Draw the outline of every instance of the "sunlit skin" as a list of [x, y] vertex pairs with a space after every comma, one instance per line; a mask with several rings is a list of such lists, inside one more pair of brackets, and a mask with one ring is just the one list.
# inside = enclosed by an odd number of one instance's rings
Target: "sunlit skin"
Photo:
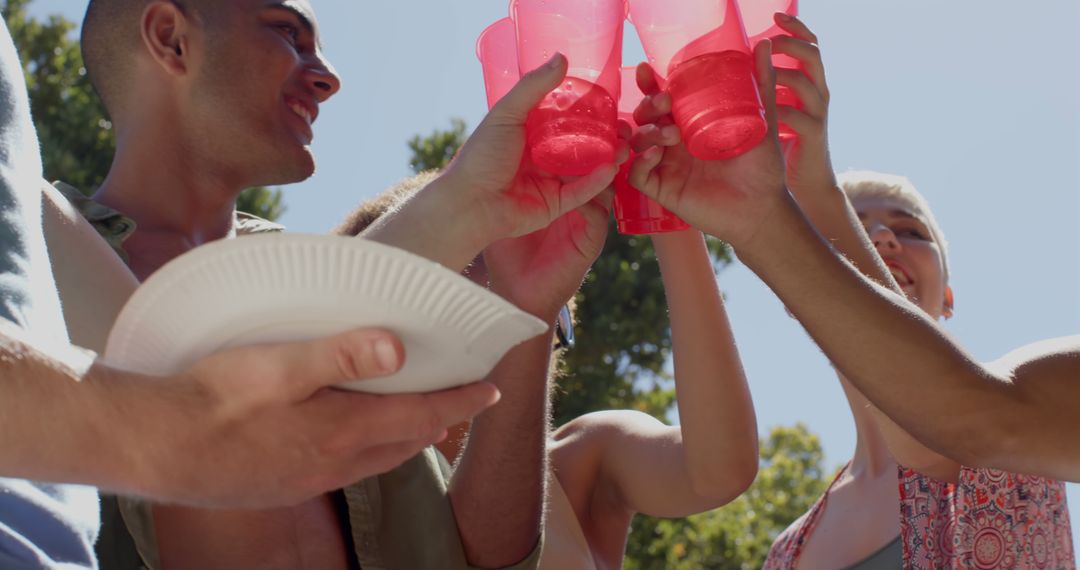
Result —
[[939, 245], [935, 242], [922, 213], [896, 198], [874, 197], [861, 197], [851, 202], [869, 238], [899, 287], [908, 299], [917, 304], [933, 319], [948, 318], [952, 312], [949, 289], [944, 276], [944, 267]]
[[[142, 280], [170, 259], [202, 243], [231, 236], [235, 197], [247, 187], [294, 182], [308, 178], [314, 170], [311, 123], [317, 118], [319, 106], [337, 92], [341, 83], [319, 49], [313, 9], [307, 0], [243, 0], [227, 3], [222, 24], [231, 31], [227, 34], [207, 34], [168, 3], [151, 3], [142, 22], [145, 48], [139, 52], [136, 62], [138, 78], [124, 112], [114, 114], [118, 150], [108, 176], [94, 197], [96, 201], [118, 209], [134, 219], [140, 228], [125, 244], [134, 273]], [[145, 186], [153, 179], [154, 191], [149, 193]]]
[[[671, 315], [675, 377], [681, 426], [668, 426], [643, 413], [623, 409], [593, 413], [574, 419], [554, 432], [547, 443], [551, 470], [545, 524], [545, 542], [541, 568], [621, 568], [630, 523], [637, 512], [659, 517], [682, 517], [716, 508], [735, 498], [753, 482], [757, 465], [756, 422], [749, 393], [704, 241], [699, 232], [686, 231], [651, 236], [660, 265]], [[543, 290], [573, 291], [587, 265], [573, 249], [553, 238], [543, 247], [566, 275], [554, 286], [546, 269], [532, 278], [520, 278], [522, 295], [543, 297]], [[593, 257], [598, 253], [607, 227], [607, 216], [589, 218], [595, 238], [578, 240]], [[468, 425], [461, 425], [438, 448], [450, 459], [457, 457], [468, 437]], [[495, 255], [484, 265], [472, 265], [469, 276], [485, 284], [488, 273], [518, 274], [491, 270]]]
[[[851, 407], [857, 435], [856, 447], [849, 469], [831, 490], [826, 505], [798, 560], [798, 568], [841, 567], [851, 565], [874, 553], [898, 536], [899, 526], [895, 515], [899, 501], [895, 452], [933, 458], [934, 469], [927, 469], [942, 478], [954, 480], [960, 466], [925, 449], [871, 408], [863, 395], [841, 376], [841, 384]], [[951, 316], [951, 295], [948, 291], [940, 248], [933, 238], [922, 213], [898, 198], [868, 196], [852, 200], [852, 205], [866, 235], [880, 256], [885, 267], [899, 289], [934, 319]], [[853, 225], [834, 225], [822, 216], [820, 230], [830, 235], [855, 232]], [[864, 264], [875, 269], [877, 278], [889, 280], [871, 260], [864, 260]], [[799, 194], [801, 200], [813, 199], [812, 191]]]
[[[757, 239], [783, 222], [774, 221], [775, 212], [791, 207], [776, 190], [787, 185], [802, 211], [830, 243], [867, 274], [889, 287], [896, 287], [892, 274], [898, 275], [910, 294], [918, 296], [927, 312], [936, 318], [946, 313], [944, 273], [937, 247], [932, 241], [915, 239], [917, 235], [929, 235], [919, 213], [897, 203], [871, 199], [856, 205], [876, 250], [887, 259], [887, 265], [871, 253], [866, 234], [858, 229], [859, 219], [837, 187], [828, 150], [827, 122], [829, 93], [816, 36], [799, 20], [777, 17], [776, 23], [793, 37], [774, 38], [773, 51], [794, 57], [802, 62], [802, 70], [771, 70], [763, 44], [758, 50], [758, 76], [774, 130], [777, 116], [798, 133], [798, 140], [787, 149], [786, 161], [780, 161], [779, 148], [771, 137], [741, 158], [719, 162], [696, 161], [664, 132], [670, 121], [671, 98], [661, 91], [649, 68], [639, 67], [638, 84], [648, 96], [635, 113], [640, 122], [655, 125], [639, 134], [634, 145], [643, 157], [632, 166], [631, 180], [700, 228], [715, 227], [721, 208], [728, 214], [733, 207], [740, 215], [725, 215], [722, 236], [732, 242], [740, 256], [765, 250], [753, 247]], [[954, 478], [956, 466], [917, 444], [907, 434], [873, 412], [864, 396], [841, 376], [841, 384], [850, 404], [858, 438], [850, 467], [833, 488], [826, 507], [797, 564], [802, 568], [846, 567], [867, 557], [896, 538], [900, 530], [895, 515], [899, 501], [895, 453], [901, 453], [905, 465], [922, 467], [945, 479]], [[776, 83], [791, 88], [803, 106], [772, 108], [774, 92], [770, 80], [775, 72]], [[770, 262], [777, 258], [777, 244], [772, 244]]]
[[[203, 243], [232, 236], [234, 204], [239, 192], [250, 186], [300, 181], [313, 174], [312, 129], [320, 105], [334, 95], [341, 82], [321, 53], [313, 8], [307, 0], [237, 0], [223, 7], [219, 24], [230, 33], [208, 33], [168, 3], [153, 3], [143, 15], [142, 32], [145, 48], [137, 56], [138, 78], [127, 109], [115, 116], [118, 146], [110, 173], [93, 199], [133, 217], [139, 229], [123, 244], [134, 273], [141, 281], [173, 258]], [[347, 568], [347, 549], [331, 499], [323, 497], [293, 507], [259, 511], [204, 510], [171, 506], [154, 506], [153, 513], [160, 558], [164, 567], [196, 568], [234, 568], [250, 564], [265, 568]]]
[[[1080, 481], [1080, 441], [1074, 435], [1080, 431], [1080, 382], [1080, 336], [1058, 338], [1021, 348], [996, 362], [979, 364], [938, 327], [933, 317], [946, 314], [940, 297], [919, 298], [920, 306], [912, 306], [893, 280], [890, 270], [853, 228], [858, 224], [833, 182], [817, 186], [817, 198], [807, 200], [792, 175], [791, 165], [803, 162], [789, 159], [786, 173], [777, 141], [770, 135], [762, 145], [721, 165], [689, 164], [680, 148], [658, 142], [633, 162], [629, 181], [695, 226], [732, 244], [741, 260], [771, 287], [855, 389], [882, 411], [879, 434], [898, 463], [946, 482], [956, 476], [955, 464]], [[766, 59], [768, 44], [759, 44], [758, 73], [772, 126], [778, 117], [820, 148], [809, 166], [831, 172], [824, 133], [828, 94], [814, 36], [786, 27], [807, 45], [804, 73], [773, 70]], [[807, 112], [782, 107], [773, 111], [771, 78], [794, 89], [807, 105]], [[919, 274], [914, 277], [926, 282], [908, 287], [918, 296], [930, 294], [923, 286], [948, 291]], [[857, 402], [849, 389], [861, 442], [875, 422], [860, 423]], [[663, 97], [658, 95], [638, 110], [655, 117]], [[797, 55], [791, 41], [777, 38], [774, 45], [778, 52]], [[878, 461], [883, 478], [891, 466], [885, 456]], [[850, 549], [855, 541], [850, 534], [837, 538]], [[874, 540], [879, 547], [889, 537], [882, 531]], [[889, 473], [892, 484], [895, 493], [896, 473]], [[868, 554], [875, 546], [868, 543], [862, 550]], [[810, 102], [802, 95], [816, 91]], [[861, 558], [854, 551], [850, 563]], [[895, 502], [886, 511], [895, 513]]]
[[[340, 88], [340, 80], [322, 55], [312, 5], [306, 0], [240, 0], [220, 5], [213, 23], [186, 16], [172, 1], [147, 2], [141, 22], [142, 49], [137, 51], [127, 106], [113, 113], [119, 146], [112, 170], [94, 199], [133, 217], [139, 228], [123, 246], [140, 281], [177, 256], [208, 241], [233, 237], [234, 200], [245, 187], [293, 182], [309, 177], [315, 168], [310, 146], [320, 106]], [[610, 163], [581, 178], [566, 180], [521, 168], [527, 112], [566, 76], [566, 58], [554, 55], [550, 64], [526, 75], [481, 124], [432, 191], [412, 201], [365, 237], [412, 252], [457, 270], [495, 240], [534, 233], [566, 213], [582, 207], [609, 186], [618, 167]], [[168, 506], [153, 509], [161, 560], [166, 567], [232, 568], [256, 565], [262, 568], [342, 568], [350, 557], [334, 507], [326, 496], [293, 508], [264, 511], [206, 511]], [[516, 446], [511, 425], [530, 416], [516, 412], [514, 397], [483, 419], [495, 425], [478, 430], [473, 453], [467, 454], [450, 484], [455, 516], [468, 563], [483, 567], [504, 567], [524, 559], [537, 543], [543, 491], [543, 434], [528, 448]], [[535, 343], [514, 352], [533, 363], [541, 379], [549, 345]], [[492, 458], [509, 461], [520, 450], [522, 459], [510, 461], [522, 474], [500, 467]], [[624, 160], [627, 153], [623, 142], [617, 158]]]

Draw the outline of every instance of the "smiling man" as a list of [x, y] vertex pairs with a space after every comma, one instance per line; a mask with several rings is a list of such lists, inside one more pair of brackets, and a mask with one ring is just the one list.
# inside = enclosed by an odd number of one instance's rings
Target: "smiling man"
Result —
[[[235, 199], [247, 187], [290, 183], [309, 178], [316, 167], [310, 145], [319, 107], [340, 89], [340, 80], [322, 54], [314, 12], [309, 0], [91, 0], [81, 36], [88, 73], [105, 103], [117, 132], [117, 153], [103, 185], [89, 200], [63, 184], [60, 189], [142, 281], [173, 258], [210, 241], [283, 228], [235, 211]], [[330, 493], [294, 506], [268, 510], [209, 510], [147, 503], [130, 497], [105, 503], [105, 528], [98, 548], [104, 568], [166, 567], [207, 568], [445, 568], [534, 566], [539, 551], [544, 472], [543, 437], [526, 444], [514, 434], [526, 415], [503, 406], [486, 416], [488, 428], [458, 467], [453, 480], [430, 447], [392, 471], [352, 487], [349, 493]], [[491, 242], [537, 231], [609, 187], [617, 168], [613, 163], [577, 180], [565, 181], [523, 169], [524, 121], [529, 111], [566, 76], [566, 59], [556, 56], [551, 63], [525, 76], [479, 127], [446, 174], [364, 237], [425, 256], [458, 271]], [[74, 322], [95, 299], [79, 289], [78, 274], [59, 288], [79, 299], [67, 316], [72, 328], [89, 332], [86, 344], [100, 343], [111, 322]], [[503, 379], [498, 369], [487, 379], [498, 387], [504, 381], [544, 381], [543, 377]], [[440, 417], [426, 417], [435, 434], [430, 442], [445, 436]], [[500, 469], [495, 460], [512, 461], [517, 469]], [[537, 354], [549, 351], [548, 339], [539, 339]], [[397, 398], [355, 395], [379, 403]], [[542, 419], [541, 407], [527, 414]]]
[[[134, 279], [93, 228], [41, 180], [41, 163], [19, 58], [5, 24], [0, 20], [0, 214], [0, 510], [0, 569], [97, 569], [93, 550], [99, 527], [98, 499], [95, 487], [149, 496], [174, 503], [237, 508], [290, 504], [392, 467], [424, 448], [437, 433], [431, 415], [444, 419], [447, 427], [494, 402], [495, 390], [479, 385], [430, 397], [374, 401], [324, 389], [350, 378], [387, 373], [399, 363], [375, 361], [372, 345], [377, 339], [396, 342], [387, 332], [357, 331], [311, 342], [243, 348], [205, 358], [178, 375], [154, 378], [104, 367], [68, 345], [62, 310], [49, 258], [61, 254], [56, 274], [73, 275], [86, 268], [80, 285], [92, 294], [83, 308], [89, 314], [107, 315], [134, 286]], [[87, 336], [92, 330], [69, 326], [73, 335]], [[254, 383], [269, 389], [258, 396], [248, 388]], [[46, 250], [43, 226], [52, 236]]]

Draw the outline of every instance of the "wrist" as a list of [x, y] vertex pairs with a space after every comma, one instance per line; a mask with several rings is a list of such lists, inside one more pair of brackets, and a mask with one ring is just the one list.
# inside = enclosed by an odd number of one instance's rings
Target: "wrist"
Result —
[[[517, 307], [521, 310], [534, 316], [551, 326], [553, 326], [563, 305], [573, 296], [568, 294], [563, 302], [554, 302], [543, 300], [529, 299], [528, 286], [524, 295], [518, 294], [513, 288], [504, 286], [499, 280], [492, 278], [490, 283], [491, 291]], [[558, 296], [551, 296], [555, 298], [565, 298]]]
[[777, 264], [784, 265], [789, 247], [796, 240], [821, 239], [809, 223], [793, 198], [785, 191], [760, 222], [754, 232], [742, 240], [733, 241], [731, 245], [737, 257], [749, 268], [757, 273], [763, 270], [767, 271]]
[[94, 373], [102, 379], [103, 393], [110, 403], [111, 415], [120, 419], [106, 422], [103, 429], [110, 431], [117, 456], [110, 461], [117, 466], [122, 478], [117, 481], [115, 490], [127, 494], [172, 502], [189, 502], [192, 497], [184, 495], [199, 488], [198, 482], [186, 467], [196, 461], [195, 448], [183, 444], [198, 432], [210, 407], [206, 398], [197, 398], [198, 386], [192, 382], [180, 381], [178, 377], [165, 378], [148, 376], [102, 367]]
[[154, 461], [151, 457], [154, 447], [164, 442], [154, 442], [151, 434], [154, 418], [160, 412], [155, 404], [156, 397], [152, 390], [144, 390], [145, 385], [154, 381], [148, 377], [132, 378], [136, 375], [95, 363], [79, 382], [85, 386], [84, 405], [88, 414], [79, 428], [86, 440], [97, 440], [96, 450], [82, 466], [101, 489], [119, 493], [146, 496], [158, 489], [156, 473], [148, 468]]
[[829, 175], [829, 176], [810, 181], [795, 183], [789, 183], [788, 187], [790, 192], [796, 199], [800, 203], [820, 200], [825, 199], [830, 199], [841, 192], [835, 176]]
[[444, 175], [434, 181], [405, 203], [397, 210], [378, 220], [362, 237], [404, 250], [439, 263], [459, 273], [490, 243], [490, 232], [480, 223], [474, 207], [456, 198], [461, 192], [456, 190], [457, 185]]
[[493, 207], [494, 199], [483, 199], [472, 195], [476, 183], [452, 164], [425, 191], [433, 207], [444, 213], [442, 220], [453, 225], [459, 233], [469, 234], [471, 244], [477, 246], [479, 252], [498, 240], [510, 237], [510, 231], [502, 221], [498, 219]]
[[662, 260], [666, 257], [678, 256], [696, 251], [705, 244], [704, 236], [699, 230], [689, 229], [678, 231], [653, 234], [649, 236], [658, 260]]

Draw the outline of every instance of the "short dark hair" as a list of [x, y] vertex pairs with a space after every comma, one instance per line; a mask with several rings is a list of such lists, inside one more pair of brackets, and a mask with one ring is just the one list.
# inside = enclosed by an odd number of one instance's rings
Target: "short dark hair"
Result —
[[[119, 110], [124, 104], [122, 94], [127, 91], [132, 79], [136, 51], [141, 42], [140, 20], [146, 7], [153, 0], [90, 0], [81, 29], [81, 49], [85, 67], [92, 84], [114, 121]], [[214, 12], [220, 0], [172, 0], [174, 4], [187, 14], [196, 13], [204, 17]]]
[[441, 173], [436, 170], [429, 170], [405, 179], [388, 188], [375, 197], [363, 202], [342, 221], [332, 232], [336, 235], [355, 236], [361, 233], [382, 216], [398, 207], [403, 202], [421, 190], [436, 179]]

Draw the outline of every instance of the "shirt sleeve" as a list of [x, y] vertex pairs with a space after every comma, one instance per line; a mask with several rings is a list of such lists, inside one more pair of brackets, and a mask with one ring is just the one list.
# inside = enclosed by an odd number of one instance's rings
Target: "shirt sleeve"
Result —
[[[49, 262], [40, 254], [45, 253], [41, 231], [40, 190], [39, 184], [42, 168], [35, 131], [30, 118], [29, 102], [21, 65], [6, 26], [0, 32], [0, 316], [27, 330], [38, 324], [32, 317], [35, 311], [35, 277], [41, 278], [39, 267]], [[51, 293], [55, 297], [55, 286]]]
[[[68, 347], [67, 336], [42, 230], [42, 167], [36, 135], [30, 115], [29, 99], [20, 61], [7, 26], [0, 20], [0, 318], [15, 325], [34, 346], [53, 352]], [[96, 568], [92, 546], [97, 534], [98, 508], [96, 491], [88, 488], [0, 478], [0, 568]], [[42, 410], [42, 421], [49, 421], [48, 410]], [[0, 394], [0, 398], [14, 398], [13, 394]]]

